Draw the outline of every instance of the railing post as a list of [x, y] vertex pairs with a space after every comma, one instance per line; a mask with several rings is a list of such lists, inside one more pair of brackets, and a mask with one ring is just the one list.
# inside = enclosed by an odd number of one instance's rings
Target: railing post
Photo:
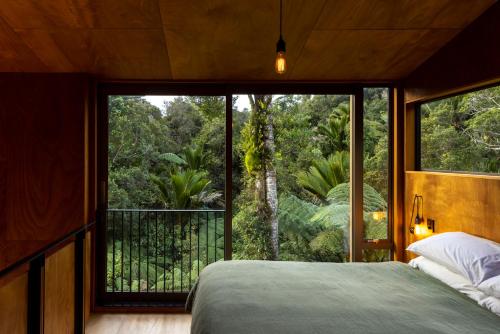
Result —
[[44, 273], [45, 255], [42, 254], [30, 261], [28, 276], [28, 294], [27, 327], [27, 334], [39, 334], [43, 333], [43, 293]]
[[84, 296], [85, 254], [85, 235], [86, 231], [84, 230], [76, 234], [75, 245], [75, 280], [74, 284], [75, 300], [74, 310], [75, 314], [74, 317], [75, 334], [82, 334], [85, 332], [84, 327]]

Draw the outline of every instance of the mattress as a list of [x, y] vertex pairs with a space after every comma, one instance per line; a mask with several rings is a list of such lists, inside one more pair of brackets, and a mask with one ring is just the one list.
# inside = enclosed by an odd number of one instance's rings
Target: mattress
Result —
[[206, 334], [325, 333], [424, 333], [428, 334], [437, 333], [500, 333], [500, 318], [440, 281], [405, 264], [397, 262], [375, 263], [316, 263], [249, 261], [228, 261], [212, 264], [203, 270], [188, 299], [187, 308], [192, 311], [192, 334]]

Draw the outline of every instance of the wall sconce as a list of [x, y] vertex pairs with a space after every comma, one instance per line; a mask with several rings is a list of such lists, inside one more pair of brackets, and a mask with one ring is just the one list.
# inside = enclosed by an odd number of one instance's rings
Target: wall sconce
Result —
[[[435, 221], [429, 218], [426, 220], [423, 213], [423, 196], [415, 194], [413, 202], [412, 212], [410, 222], [410, 229], [409, 227], [410, 233], [415, 235], [420, 236], [426, 235], [435, 232]], [[416, 215], [414, 214], [416, 210]], [[415, 217], [415, 219], [412, 218]]]
[[[421, 236], [436, 232], [435, 231], [435, 223], [434, 219], [429, 218], [426, 220], [423, 213], [423, 206], [424, 202], [423, 200], [423, 196], [415, 194], [413, 204], [410, 222], [410, 229], [409, 227], [410, 233], [419, 236]], [[416, 215], [414, 214], [416, 210]], [[413, 216], [415, 218], [413, 221]]]

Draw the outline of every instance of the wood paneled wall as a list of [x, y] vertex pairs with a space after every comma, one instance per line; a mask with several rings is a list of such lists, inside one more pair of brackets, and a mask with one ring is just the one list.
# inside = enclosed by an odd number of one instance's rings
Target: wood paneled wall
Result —
[[44, 296], [44, 333], [58, 333], [65, 334], [74, 333], [75, 273], [75, 263], [74, 258], [75, 244], [72, 242], [46, 258], [45, 265]]
[[405, 179], [406, 184], [405, 207], [406, 246], [417, 239], [409, 233], [409, 226], [414, 194], [422, 195], [424, 199], [424, 219], [430, 218], [435, 219], [435, 233], [455, 231], [462, 231], [474, 235], [500, 242], [500, 176], [494, 176], [429, 172], [413, 172], [407, 171]]
[[[404, 240], [395, 240], [397, 250], [405, 247], [414, 240], [415, 236], [409, 233], [409, 223], [414, 194], [418, 194], [424, 196], [424, 218], [434, 218], [436, 222], [436, 233], [451, 231], [462, 231], [494, 240], [500, 242], [500, 176], [495, 176], [415, 171], [415, 115], [416, 105], [426, 100], [461, 92], [500, 81], [500, 44], [495, 36], [500, 35], [500, 3], [497, 2], [451, 41], [412, 73], [403, 81], [404, 95], [404, 108], [398, 109], [398, 117], [404, 117], [404, 124], [396, 124], [395, 128], [404, 128], [404, 152], [397, 153], [395, 164], [399, 166], [403, 165], [405, 171], [404, 180], [399, 180], [394, 186], [404, 188], [403, 218], [396, 219], [394, 229], [399, 230], [404, 229]], [[403, 259], [409, 260], [409, 254], [405, 253]], [[399, 211], [401, 204], [396, 204]]]
[[0, 249], [0, 269], [1, 269], [85, 224], [88, 213], [88, 129], [88, 111], [89, 79], [83, 75], [0, 74]]
[[27, 331], [27, 305], [28, 283], [28, 274], [24, 269], [24, 272], [16, 273], [15, 277], [2, 278], [0, 281], [0, 333], [17, 334], [25, 334]]
[[[94, 105], [92, 83], [88, 76], [83, 74], [5, 74], [0, 74], [0, 270], [26, 257], [36, 253], [51, 243], [95, 219], [95, 178], [96, 172], [95, 145], [95, 122], [96, 112]], [[73, 333], [74, 327], [75, 243], [71, 243], [47, 256], [44, 269], [45, 277], [43, 289], [44, 321], [45, 333]], [[18, 275], [7, 285], [1, 284], [4, 278], [0, 278], [0, 333], [22, 333], [26, 332], [27, 274]], [[91, 266], [90, 233], [87, 233], [85, 256], [85, 314], [88, 319], [92, 302], [90, 295]]]
[[84, 282], [84, 312], [85, 312], [84, 316], [85, 322], [89, 320], [92, 307], [92, 256], [92, 234], [90, 231], [86, 233], [85, 242], [84, 262], [85, 266], [84, 273], [85, 277]]
[[500, 44], [497, 39], [500, 34], [500, 2], [497, 2], [450, 42], [420, 66], [404, 80], [405, 90], [405, 98], [407, 102], [436, 97], [474, 87], [480, 84], [498, 82], [500, 78]]

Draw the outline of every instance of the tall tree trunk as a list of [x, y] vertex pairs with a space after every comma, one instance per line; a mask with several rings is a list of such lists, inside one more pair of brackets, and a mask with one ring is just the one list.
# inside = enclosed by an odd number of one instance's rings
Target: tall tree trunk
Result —
[[[271, 160], [266, 163], [266, 200], [269, 211], [269, 222], [271, 226], [271, 243], [273, 259], [277, 261], [279, 254], [279, 236], [277, 210], [278, 212], [278, 204], [277, 187], [276, 172]], [[265, 146], [269, 153], [271, 158], [274, 156], [275, 148], [272, 116], [268, 112], [268, 122], [266, 127], [267, 129], [265, 139]]]
[[249, 99], [252, 107], [252, 112], [258, 113], [264, 124], [259, 124], [262, 128], [264, 145], [262, 155], [262, 170], [255, 179], [255, 186], [257, 201], [263, 205], [265, 221], [270, 227], [270, 233], [271, 259], [277, 260], [279, 255], [279, 234], [277, 213], [278, 207], [277, 185], [276, 172], [272, 161], [275, 151], [274, 132], [272, 116], [269, 109], [271, 105], [272, 95], [249, 95]]

